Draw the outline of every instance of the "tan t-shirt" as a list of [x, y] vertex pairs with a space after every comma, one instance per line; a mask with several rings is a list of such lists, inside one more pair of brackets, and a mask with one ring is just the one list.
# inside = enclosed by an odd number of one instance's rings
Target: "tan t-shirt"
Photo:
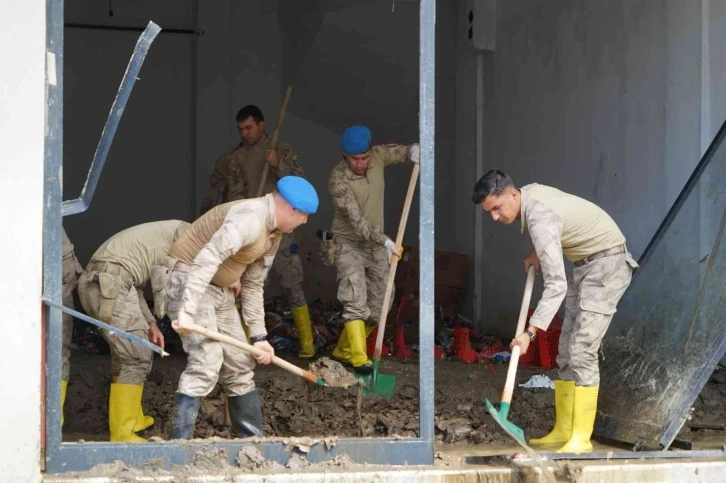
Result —
[[550, 210], [554, 212], [561, 223], [560, 241], [562, 252], [572, 262], [578, 261], [598, 252], [624, 244], [626, 239], [612, 218], [602, 209], [593, 203], [582, 198], [564, 192], [550, 186], [534, 183], [521, 188], [522, 194], [522, 226], [524, 230], [528, 225], [536, 223], [537, 219], [543, 217], [542, 213]]
[[563, 254], [571, 261], [577, 261], [593, 254], [625, 243], [625, 238], [611, 217], [603, 210], [596, 205], [586, 200], [545, 185], [531, 184], [521, 188], [521, 211], [522, 231], [528, 230], [540, 263], [544, 281], [544, 290], [536, 309], [530, 320], [530, 325], [546, 330], [562, 303], [567, 293], [567, 282]]
[[335, 214], [331, 230], [342, 244], [348, 241], [358, 242], [365, 241], [372, 241], [381, 245], [385, 244], [387, 237], [383, 234], [384, 226], [384, 197], [385, 191], [384, 170], [386, 166], [407, 161], [410, 155], [410, 146], [392, 145], [373, 145], [368, 170], [364, 176], [358, 176], [349, 168], [345, 160], [341, 160], [334, 168], [329, 179], [329, 192], [332, 198]]
[[146, 223], [128, 228], [114, 235], [98, 248], [91, 258], [91, 262], [102, 261], [116, 263], [120, 265], [131, 274], [137, 287], [143, 287], [149, 280], [152, 266], [163, 264], [177, 233], [178, 229], [188, 226], [187, 222], [176, 220], [166, 220]]

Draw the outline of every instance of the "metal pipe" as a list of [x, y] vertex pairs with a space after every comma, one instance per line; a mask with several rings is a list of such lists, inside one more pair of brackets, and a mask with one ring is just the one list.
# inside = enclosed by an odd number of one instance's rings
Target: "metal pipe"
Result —
[[[97, 30], [120, 31], [127, 31], [142, 32], [146, 29], [142, 27], [126, 26], [117, 26], [97, 24], [71, 23], [65, 23], [63, 27], [68, 28], [76, 29]], [[203, 29], [185, 29], [165, 28], [159, 33], [164, 34], [191, 34], [199, 36], [206, 34]]]
[[420, 262], [420, 339], [419, 343], [420, 373], [420, 399], [419, 408], [420, 436], [427, 444], [426, 458], [430, 459], [429, 464], [433, 464], [435, 435], [434, 430], [434, 262], [434, 214], [435, 144], [434, 140], [435, 130], [435, 22], [436, 0], [421, 0], [419, 31], [420, 40], [419, 77], [419, 115], [420, 169], [420, 235]]
[[[61, 216], [63, 147], [63, 1], [47, 1], [46, 20], [46, 104], [47, 108], [44, 159], [43, 260], [43, 287], [44, 295], [47, 299], [61, 304], [62, 296], [62, 220]], [[62, 315], [60, 309], [44, 307], [46, 318], [46, 353], [45, 434], [46, 460], [50, 461], [58, 458], [61, 441], [61, 415], [60, 392], [62, 360]]]
[[149, 341], [119, 329], [86, 315], [45, 298], [43, 298], [43, 302], [49, 306], [59, 310], [86, 322], [108, 331], [110, 335], [112, 335], [128, 339], [133, 343], [146, 347], [162, 356], [166, 356], [170, 355], [160, 347], [154, 344]]
[[148, 23], [137, 43], [106, 122], [100, 139], [83, 189], [79, 198], [62, 202], [62, 216], [68, 216], [86, 211], [90, 205], [120, 120], [146, 55], [151, 44], [162, 28], [153, 22]]

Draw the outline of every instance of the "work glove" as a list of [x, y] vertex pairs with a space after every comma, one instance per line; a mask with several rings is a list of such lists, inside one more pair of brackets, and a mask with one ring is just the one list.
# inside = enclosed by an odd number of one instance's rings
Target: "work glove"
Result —
[[403, 252], [403, 247], [396, 247], [395, 243], [389, 238], [386, 241], [384, 246], [387, 250], [390, 259], [391, 261], [393, 256], [397, 257], [400, 261], [401, 256]]
[[411, 162], [418, 164], [420, 161], [420, 148], [419, 144], [413, 144], [410, 150], [410, 158]]

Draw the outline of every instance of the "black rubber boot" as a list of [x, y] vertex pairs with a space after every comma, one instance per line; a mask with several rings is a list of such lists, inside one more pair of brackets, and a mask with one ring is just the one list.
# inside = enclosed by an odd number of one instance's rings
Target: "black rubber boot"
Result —
[[248, 393], [240, 396], [227, 396], [230, 417], [233, 429], [238, 438], [259, 437], [264, 437], [264, 432], [262, 428], [262, 414], [259, 389], [256, 389]]
[[366, 363], [362, 365], [354, 368], [354, 372], [361, 375], [368, 375], [372, 373], [373, 372], [373, 368], [372, 364], [368, 363]]
[[177, 393], [171, 425], [169, 439], [191, 439], [195, 427], [195, 423], [200, 405], [201, 401], [201, 397], [192, 397], [181, 393]]

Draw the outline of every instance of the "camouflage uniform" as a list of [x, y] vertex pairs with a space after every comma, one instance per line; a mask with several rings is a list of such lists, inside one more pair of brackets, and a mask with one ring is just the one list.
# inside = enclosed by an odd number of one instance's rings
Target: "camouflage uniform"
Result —
[[230, 201], [228, 198], [227, 175], [229, 164], [235, 153], [242, 145], [240, 144], [235, 147], [221, 156], [216, 160], [214, 168], [209, 178], [207, 187], [202, 200], [200, 208], [200, 216], [202, 215], [218, 204]]
[[[244, 341], [247, 339], [234, 304], [234, 296], [228, 287], [241, 279], [242, 285], [241, 295], [244, 322], [249, 328], [250, 337], [266, 335], [263, 298], [264, 281], [280, 242], [281, 233], [275, 229], [275, 203], [273, 195], [269, 194], [262, 198], [225, 203], [214, 208], [195, 221], [173, 245], [164, 264], [172, 270], [166, 294], [166, 309], [170, 318], [175, 321], [180, 311], [192, 314], [195, 324]], [[194, 333], [181, 335], [188, 365], [180, 377], [177, 392], [190, 397], [203, 397], [211, 392], [219, 380], [228, 396], [241, 396], [256, 389], [253, 379], [255, 362], [250, 354]]]
[[[74, 246], [70, 241], [64, 229], [62, 229], [62, 302], [64, 306], [74, 309], [73, 291], [76, 287], [78, 279], [78, 275], [83, 271], [74, 253]], [[70, 347], [72, 338], [73, 326], [72, 317], [66, 313], [62, 313], [62, 381], [68, 381], [70, 372]]]
[[[176, 219], [142, 224], [123, 230], [106, 241], [94, 254], [79, 280], [78, 287], [79, 296], [85, 311], [91, 316], [148, 341], [149, 323], [156, 322], [143, 295], [143, 288], [150, 279], [152, 267], [163, 263], [175, 238], [188, 223]], [[153, 354], [149, 348], [138, 345], [124, 338], [109, 334], [105, 329], [102, 334], [111, 347], [112, 361], [111, 368], [113, 381], [120, 384], [143, 385], [151, 369]]]
[[[629, 285], [633, 270], [637, 265], [625, 248], [625, 239], [615, 223], [605, 212], [588, 201], [543, 185], [531, 184], [521, 188], [521, 207], [522, 233], [526, 227], [529, 232], [540, 263], [544, 281], [544, 291], [529, 324], [545, 331], [564, 300], [566, 311], [559, 343], [558, 367], [560, 380], [574, 381], [577, 386], [599, 386], [598, 349], [616, 310], [617, 304]], [[563, 253], [575, 264], [572, 279], [568, 285], [565, 272]], [[588, 261], [588, 257], [605, 250], [613, 250], [618, 253]]]
[[[226, 184], [228, 192], [226, 201], [255, 198], [261, 180], [265, 164], [265, 152], [269, 146], [270, 138], [268, 137], [255, 145], [243, 146], [236, 150], [228, 166]], [[290, 307], [299, 307], [307, 304], [302, 286], [304, 281], [302, 264], [296, 249], [293, 233], [283, 235], [278, 252], [270, 272], [271, 278], [283, 288]], [[277, 181], [284, 176], [295, 176], [304, 177], [303, 170], [299, 163], [297, 155], [288, 144], [279, 141], [276, 148], [279, 161], [278, 168], [270, 166], [262, 194], [264, 195], [275, 191]]]
[[335, 263], [338, 285], [338, 300], [344, 305], [343, 316], [344, 321], [360, 319], [372, 326], [378, 324], [389, 267], [387, 252], [384, 246], [387, 238], [384, 234], [383, 200], [385, 191], [384, 167], [409, 160], [410, 146], [392, 145], [372, 146], [369, 168], [365, 176], [359, 176], [351, 171], [344, 159], [334, 167], [329, 179], [329, 192], [332, 198], [335, 214], [331, 231], [335, 234]]

